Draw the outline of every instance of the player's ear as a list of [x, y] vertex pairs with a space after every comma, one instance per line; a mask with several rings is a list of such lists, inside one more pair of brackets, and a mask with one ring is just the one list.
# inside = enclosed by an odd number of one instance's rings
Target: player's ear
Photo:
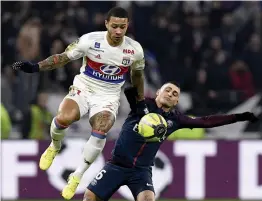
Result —
[[159, 94], [160, 90], [158, 89], [156, 93], [157, 97]]
[[177, 102], [173, 105], [176, 106], [179, 102], [179, 97], [176, 101]]
[[105, 20], [105, 25], [108, 30], [108, 22], [109, 21]]

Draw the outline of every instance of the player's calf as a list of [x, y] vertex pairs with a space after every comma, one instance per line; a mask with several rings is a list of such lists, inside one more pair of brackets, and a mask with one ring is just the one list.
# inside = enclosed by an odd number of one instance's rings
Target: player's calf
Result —
[[96, 196], [93, 192], [88, 189], [85, 191], [85, 192], [84, 196], [83, 201], [103, 201], [101, 199]]
[[79, 108], [77, 104], [74, 100], [70, 99], [64, 99], [64, 101], [60, 104], [59, 111], [57, 115], [54, 119], [51, 125], [50, 132], [51, 137], [52, 141], [51, 146], [58, 150], [61, 148], [61, 141], [64, 137], [64, 130], [69, 127], [72, 123], [80, 119], [80, 113]]
[[106, 141], [106, 134], [112, 126], [113, 126], [115, 117], [114, 116], [111, 112], [107, 111], [103, 111], [94, 115], [90, 120], [91, 125], [93, 130], [89, 139], [85, 145], [84, 144], [83, 155], [83, 161], [81, 161], [75, 172], [72, 173], [69, 178], [68, 183], [65, 187], [62, 192], [62, 196], [66, 199], [71, 199], [74, 195], [83, 175], [85, 172], [95, 160], [102, 151], [105, 145]]
[[114, 123], [115, 118], [113, 114], [111, 112], [107, 111], [103, 111], [96, 114], [90, 119], [90, 123], [92, 127], [92, 131], [91, 135], [89, 139], [85, 145], [83, 151], [83, 160], [76, 170], [73, 174], [77, 176], [81, 177], [84, 173], [95, 160], [102, 151], [105, 145], [106, 141], [106, 135], [109, 130], [110, 130]]
[[136, 200], [139, 201], [155, 201], [155, 197], [154, 192], [149, 190], [145, 190], [145, 191], [140, 192], [138, 195]]
[[39, 163], [39, 167], [43, 170], [47, 170], [51, 165], [54, 159], [61, 148], [61, 142], [64, 137], [64, 130], [72, 123], [80, 118], [80, 115], [79, 108], [76, 102], [70, 99], [66, 99], [61, 103], [58, 114], [53, 120], [51, 124], [50, 131], [51, 138], [52, 140], [50, 145], [41, 156]]

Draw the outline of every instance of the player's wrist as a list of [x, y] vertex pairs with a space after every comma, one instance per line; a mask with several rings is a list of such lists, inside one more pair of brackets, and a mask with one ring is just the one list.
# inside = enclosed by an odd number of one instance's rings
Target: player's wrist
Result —
[[40, 71], [40, 67], [38, 63], [34, 63], [36, 64], [32, 64], [32, 72], [35, 73]]

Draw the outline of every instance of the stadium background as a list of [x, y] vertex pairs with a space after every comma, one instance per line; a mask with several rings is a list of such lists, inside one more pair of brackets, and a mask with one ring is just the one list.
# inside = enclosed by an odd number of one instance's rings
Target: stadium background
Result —
[[[59, 199], [59, 190], [64, 183], [66, 176], [74, 167], [63, 159], [70, 156], [73, 161], [81, 151], [81, 143], [89, 137], [90, 129], [87, 118], [71, 126], [67, 133], [67, 139], [60, 159], [54, 169], [45, 175], [37, 169], [37, 161], [49, 136], [49, 126], [51, 117], [55, 115], [59, 104], [66, 93], [81, 65], [81, 60], [75, 61], [58, 70], [31, 75], [13, 71], [10, 66], [14, 61], [21, 60], [39, 61], [52, 54], [61, 53], [68, 44], [87, 32], [105, 30], [104, 21], [106, 12], [115, 5], [125, 7], [130, 13], [131, 21], [128, 35], [141, 43], [144, 48], [146, 60], [146, 96], [154, 96], [156, 89], [166, 81], [175, 80], [179, 82], [183, 91], [178, 109], [189, 115], [195, 116], [213, 114], [252, 111], [262, 118], [262, 100], [261, 96], [262, 86], [262, 50], [261, 46], [262, 32], [262, 2], [226, 2], [222, 1], [172, 2], [96, 2], [92, 1], [50, 2], [15, 2], [1, 2], [1, 108], [1, 130], [2, 146], [1, 181], [1, 199]], [[195, 199], [213, 198], [252, 199], [262, 200], [262, 121], [253, 124], [243, 123], [206, 130], [183, 130], [170, 138], [156, 160], [155, 174], [161, 175], [154, 181], [163, 186], [157, 186], [162, 193], [160, 198]], [[109, 143], [101, 159], [87, 177], [93, 176], [104, 161], [108, 157], [129, 108], [123, 95], [117, 121], [108, 135]], [[187, 167], [188, 163], [204, 174], [198, 177], [192, 177]], [[206, 156], [211, 160], [205, 164], [196, 159]], [[34, 188], [40, 183], [44, 186], [41, 192]], [[124, 196], [125, 192], [114, 197], [128, 199], [128, 195]], [[58, 186], [51, 181], [52, 175], [58, 175], [55, 182]], [[193, 154], [202, 147], [201, 155]], [[160, 176], [165, 174], [167, 178], [165, 183]], [[76, 143], [78, 148], [69, 148]], [[182, 141], [186, 138], [196, 141]], [[81, 193], [76, 197], [81, 199]], [[216, 158], [212, 162], [211, 156]], [[224, 174], [227, 170], [231, 174]]]

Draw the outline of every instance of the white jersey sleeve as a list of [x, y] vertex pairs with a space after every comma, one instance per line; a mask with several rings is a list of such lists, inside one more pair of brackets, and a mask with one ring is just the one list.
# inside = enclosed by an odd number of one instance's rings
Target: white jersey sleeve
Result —
[[74, 42], [69, 45], [68, 46], [65, 51], [67, 55], [70, 60], [76, 60], [85, 56], [88, 50], [89, 46], [89, 36], [90, 35], [86, 34], [82, 36]]
[[142, 46], [137, 42], [136, 44], [137, 54], [135, 56], [135, 60], [131, 67], [132, 70], [143, 70], [145, 68], [145, 64], [144, 53]]

